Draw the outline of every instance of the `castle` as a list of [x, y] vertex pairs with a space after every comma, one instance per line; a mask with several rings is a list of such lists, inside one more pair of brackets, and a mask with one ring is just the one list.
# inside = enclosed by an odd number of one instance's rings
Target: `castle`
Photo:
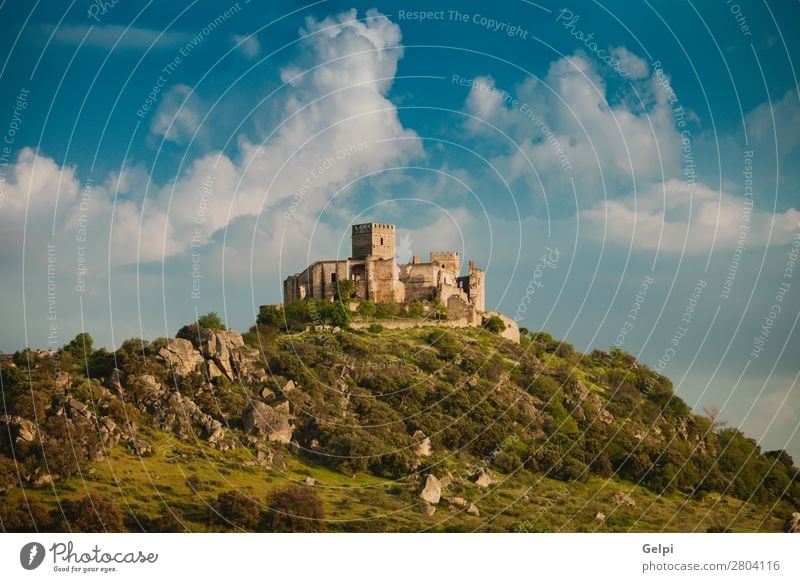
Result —
[[334, 300], [338, 281], [353, 280], [356, 299], [380, 302], [410, 303], [421, 300], [439, 300], [447, 309], [447, 319], [466, 319], [470, 324], [480, 323], [480, 314], [485, 310], [485, 272], [470, 261], [467, 274], [461, 277], [461, 260], [458, 252], [431, 252], [427, 263], [414, 256], [409, 264], [396, 264], [396, 227], [390, 224], [369, 223], [352, 226], [352, 255], [349, 259], [316, 261], [300, 273], [287, 277], [284, 283], [284, 303], [302, 299]]

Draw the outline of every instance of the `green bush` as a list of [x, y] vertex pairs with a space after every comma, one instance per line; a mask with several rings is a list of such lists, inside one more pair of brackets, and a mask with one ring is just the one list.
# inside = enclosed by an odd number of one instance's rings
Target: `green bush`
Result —
[[70, 529], [75, 532], [87, 533], [120, 532], [124, 531], [123, 518], [113, 498], [101, 493], [91, 493], [77, 501], [65, 503], [65, 518]]
[[272, 532], [319, 532], [323, 530], [325, 525], [325, 514], [323, 504], [318, 495], [309, 487], [294, 484], [282, 489], [271, 492], [266, 499], [269, 509], [265, 519], [265, 529]]
[[220, 493], [211, 505], [211, 522], [228, 526], [248, 530], [254, 530], [258, 525], [260, 517], [260, 507], [258, 502], [237, 490], [232, 490]]
[[503, 332], [506, 328], [506, 326], [502, 319], [498, 316], [492, 316], [484, 323], [484, 327], [489, 331], [493, 333], [499, 333]]
[[225, 330], [226, 328], [223, 324], [218, 314], [213, 311], [199, 317], [198, 316], [197, 325], [202, 328], [206, 328], [214, 330]]

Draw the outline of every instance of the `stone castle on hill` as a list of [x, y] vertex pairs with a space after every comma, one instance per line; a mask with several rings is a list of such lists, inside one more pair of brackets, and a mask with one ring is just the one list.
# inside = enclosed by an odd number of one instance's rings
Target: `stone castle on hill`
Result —
[[396, 227], [390, 224], [369, 223], [352, 226], [352, 255], [349, 259], [316, 261], [300, 273], [287, 277], [284, 283], [284, 303], [302, 299], [334, 300], [338, 281], [353, 280], [356, 299], [409, 304], [414, 301], [438, 299], [447, 309], [447, 319], [466, 319], [469, 324], [478, 324], [485, 307], [485, 272], [469, 261], [467, 274], [461, 277], [461, 260], [458, 252], [430, 252], [428, 262], [422, 262], [417, 255], [408, 264], [396, 264]]

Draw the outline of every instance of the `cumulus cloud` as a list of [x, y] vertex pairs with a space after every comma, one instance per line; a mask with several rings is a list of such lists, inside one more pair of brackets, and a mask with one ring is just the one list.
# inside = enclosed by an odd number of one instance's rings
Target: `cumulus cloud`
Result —
[[201, 116], [199, 109], [199, 102], [191, 87], [183, 84], [178, 84], [166, 92], [151, 122], [150, 129], [152, 133], [177, 144], [185, 144], [195, 135], [200, 126]]
[[[794, 235], [800, 215], [793, 207], [775, 214], [757, 209], [743, 219], [744, 198], [703, 185], [694, 172], [696, 152], [681, 159], [681, 148], [692, 147], [694, 142], [681, 139], [673, 109], [681, 105], [670, 93], [669, 77], [649, 72], [646, 61], [622, 47], [613, 50], [630, 72], [631, 86], [628, 90], [617, 88], [613, 101], [603, 71], [581, 52], [555, 61], [541, 81], [530, 79], [511, 89], [498, 88], [490, 76], [475, 78], [465, 104], [466, 112], [480, 119], [467, 121], [466, 128], [475, 136], [499, 138], [495, 127], [509, 134], [515, 143], [505, 145], [510, 151], [491, 160], [511, 184], [535, 197], [546, 196], [552, 209], [573, 201], [573, 182], [578, 198], [567, 212], [578, 214], [587, 235], [623, 243], [633, 242], [638, 248], [674, 251], [698, 251], [735, 246], [741, 228], [748, 228], [747, 245], [786, 244]], [[780, 135], [796, 125], [800, 115], [794, 90], [777, 102], [760, 105], [746, 116], [752, 142], [759, 143], [774, 139], [774, 126], [780, 123], [779, 136], [785, 156], [796, 150], [798, 138]], [[687, 109], [685, 119], [694, 131], [697, 118]], [[687, 183], [687, 160], [693, 163], [689, 171], [693, 188]], [[706, 145], [702, 137], [695, 141]]]
[[232, 41], [235, 46], [238, 46], [242, 53], [244, 55], [248, 58], [254, 58], [260, 54], [261, 46], [258, 38], [254, 35], [232, 35]]
[[671, 178], [662, 185], [654, 185], [636, 197], [605, 201], [597, 207], [582, 212], [580, 217], [594, 237], [604, 236], [607, 240], [650, 250], [658, 249], [670, 252], [691, 251], [706, 251], [712, 248], [728, 248], [736, 246], [741, 235], [746, 246], [782, 245], [791, 242], [800, 226], [800, 212], [794, 209], [779, 213], [756, 211], [745, 205], [745, 199], [698, 184], [691, 191], [686, 182]]

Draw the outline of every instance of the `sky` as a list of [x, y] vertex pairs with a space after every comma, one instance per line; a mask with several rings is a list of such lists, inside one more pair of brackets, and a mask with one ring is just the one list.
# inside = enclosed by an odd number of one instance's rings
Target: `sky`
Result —
[[217, 310], [232, 329], [247, 330], [261, 304], [281, 302], [281, 281], [318, 258], [347, 258], [351, 224], [371, 221], [396, 223], [401, 254], [427, 255], [430, 250], [456, 250], [487, 270], [487, 307], [502, 311], [530, 329], [544, 330], [584, 351], [617, 345], [672, 379], [677, 393], [696, 409], [718, 405], [724, 418], [770, 449], [785, 448], [800, 458], [797, 321], [800, 314], [800, 271], [796, 264], [800, 232], [800, 92], [794, 61], [800, 61], [800, 4], [787, 2], [437, 2], [131, 2], [0, 2], [0, 351], [62, 345], [84, 330], [100, 345], [117, 348], [126, 338], [170, 336], [198, 314]]

